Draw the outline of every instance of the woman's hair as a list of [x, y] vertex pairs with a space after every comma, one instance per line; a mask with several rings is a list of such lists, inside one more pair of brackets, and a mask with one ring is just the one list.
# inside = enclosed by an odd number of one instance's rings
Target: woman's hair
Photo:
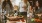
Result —
[[13, 7], [10, 0], [6, 0], [8, 1], [4, 0], [2, 4], [2, 9], [4, 9], [7, 4], [8, 3], [10, 7], [11, 10]]

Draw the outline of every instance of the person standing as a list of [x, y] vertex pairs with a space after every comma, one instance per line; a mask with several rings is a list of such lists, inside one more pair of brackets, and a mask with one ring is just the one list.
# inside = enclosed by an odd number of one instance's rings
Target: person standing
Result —
[[39, 8], [40, 10], [39, 2], [37, 0], [35, 3], [35, 10], [36, 12]]
[[19, 9], [20, 15], [23, 15], [26, 20], [27, 23], [27, 10], [29, 6], [28, 7], [29, 2], [26, 1], [28, 0], [21, 0], [21, 2], [19, 4]]
[[13, 9], [13, 8], [12, 4], [10, 0], [4, 0], [2, 4], [2, 12], [3, 10], [3, 9], [8, 13], [12, 11]]
[[2, 3], [2, 8], [3, 18], [2, 16], [3, 23], [6, 23], [6, 18], [5, 14], [7, 14], [11, 12], [12, 12], [13, 8], [12, 10], [13, 7], [10, 0], [4, 0]]

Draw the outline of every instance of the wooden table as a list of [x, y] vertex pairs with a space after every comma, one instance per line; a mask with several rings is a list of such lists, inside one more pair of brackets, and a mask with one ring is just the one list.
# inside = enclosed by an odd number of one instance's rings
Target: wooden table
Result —
[[26, 23], [26, 19], [25, 22], [23, 22], [20, 20], [24, 18], [21, 17], [6, 17], [8, 18], [7, 23]]

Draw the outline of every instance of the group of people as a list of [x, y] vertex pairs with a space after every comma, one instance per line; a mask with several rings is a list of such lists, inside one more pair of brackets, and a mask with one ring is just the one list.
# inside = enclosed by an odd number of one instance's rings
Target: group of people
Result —
[[[12, 7], [16, 5], [16, 7], [18, 8], [18, 10], [21, 14], [24, 14], [26, 17], [28, 13], [32, 13], [38, 10], [38, 9], [40, 9], [38, 1], [36, 1], [36, 5], [34, 6], [34, 8], [32, 7], [32, 5], [30, 5], [30, 3], [28, 2], [28, 0], [21, 0], [21, 2], [20, 1], [18, 6], [16, 4], [18, 3], [15, 4], [13, 1], [14, 5], [12, 3], [10, 0], [4, 0], [2, 4], [2, 12], [4, 12], [5, 15], [6, 13], [14, 12], [17, 13], [17, 10], [15, 10], [13, 11], [13, 10], [15, 7]], [[15, 1], [15, 0], [14, 0]], [[19, 1], [19, 0], [18, 1]], [[17, 2], [17, 1], [16, 2]], [[29, 16], [28, 17], [29, 17]]]
[[[16, 7], [13, 7], [12, 3], [10, 0], [4, 0], [2, 3], [2, 12], [4, 15], [5, 18], [5, 13], [6, 14], [12, 12], [13, 12], [13, 9], [14, 8]], [[25, 15], [26, 17], [27, 15], [27, 14], [28, 2], [27, 0], [21, 0], [21, 2], [19, 2], [19, 6], [17, 8], [18, 8], [20, 13]], [[17, 13], [17, 10], [14, 11], [16, 13]], [[19, 1], [20, 0], [18, 0], [18, 1]], [[16, 6], [17, 6], [17, 5], [16, 4]], [[7, 19], [5, 19], [5, 20], [6, 20]], [[3, 21], [4, 21], [4, 20], [3, 19]], [[6, 22], [5, 21], [5, 23], [6, 23]]]

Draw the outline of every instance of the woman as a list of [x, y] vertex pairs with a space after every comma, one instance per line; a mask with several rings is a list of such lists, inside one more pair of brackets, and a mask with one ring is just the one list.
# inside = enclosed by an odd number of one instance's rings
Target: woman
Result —
[[4, 13], [3, 17], [6, 18], [2, 21], [5, 21], [5, 22], [6, 23], [6, 21], [7, 20], [5, 14], [10, 13], [11, 13], [13, 9], [12, 10], [13, 7], [10, 1], [11, 0], [4, 0], [2, 4], [2, 13], [4, 11], [3, 15]]
[[21, 2], [19, 4], [19, 13], [20, 11], [19, 15], [23, 15], [24, 16], [24, 20], [25, 18], [27, 22], [27, 0], [21, 0]]
[[35, 6], [35, 10], [36, 12], [39, 8], [40, 10], [39, 3], [37, 0]]
[[2, 4], [2, 12], [3, 10], [9, 13], [10, 12], [11, 12], [13, 7], [10, 0], [4, 0]]

